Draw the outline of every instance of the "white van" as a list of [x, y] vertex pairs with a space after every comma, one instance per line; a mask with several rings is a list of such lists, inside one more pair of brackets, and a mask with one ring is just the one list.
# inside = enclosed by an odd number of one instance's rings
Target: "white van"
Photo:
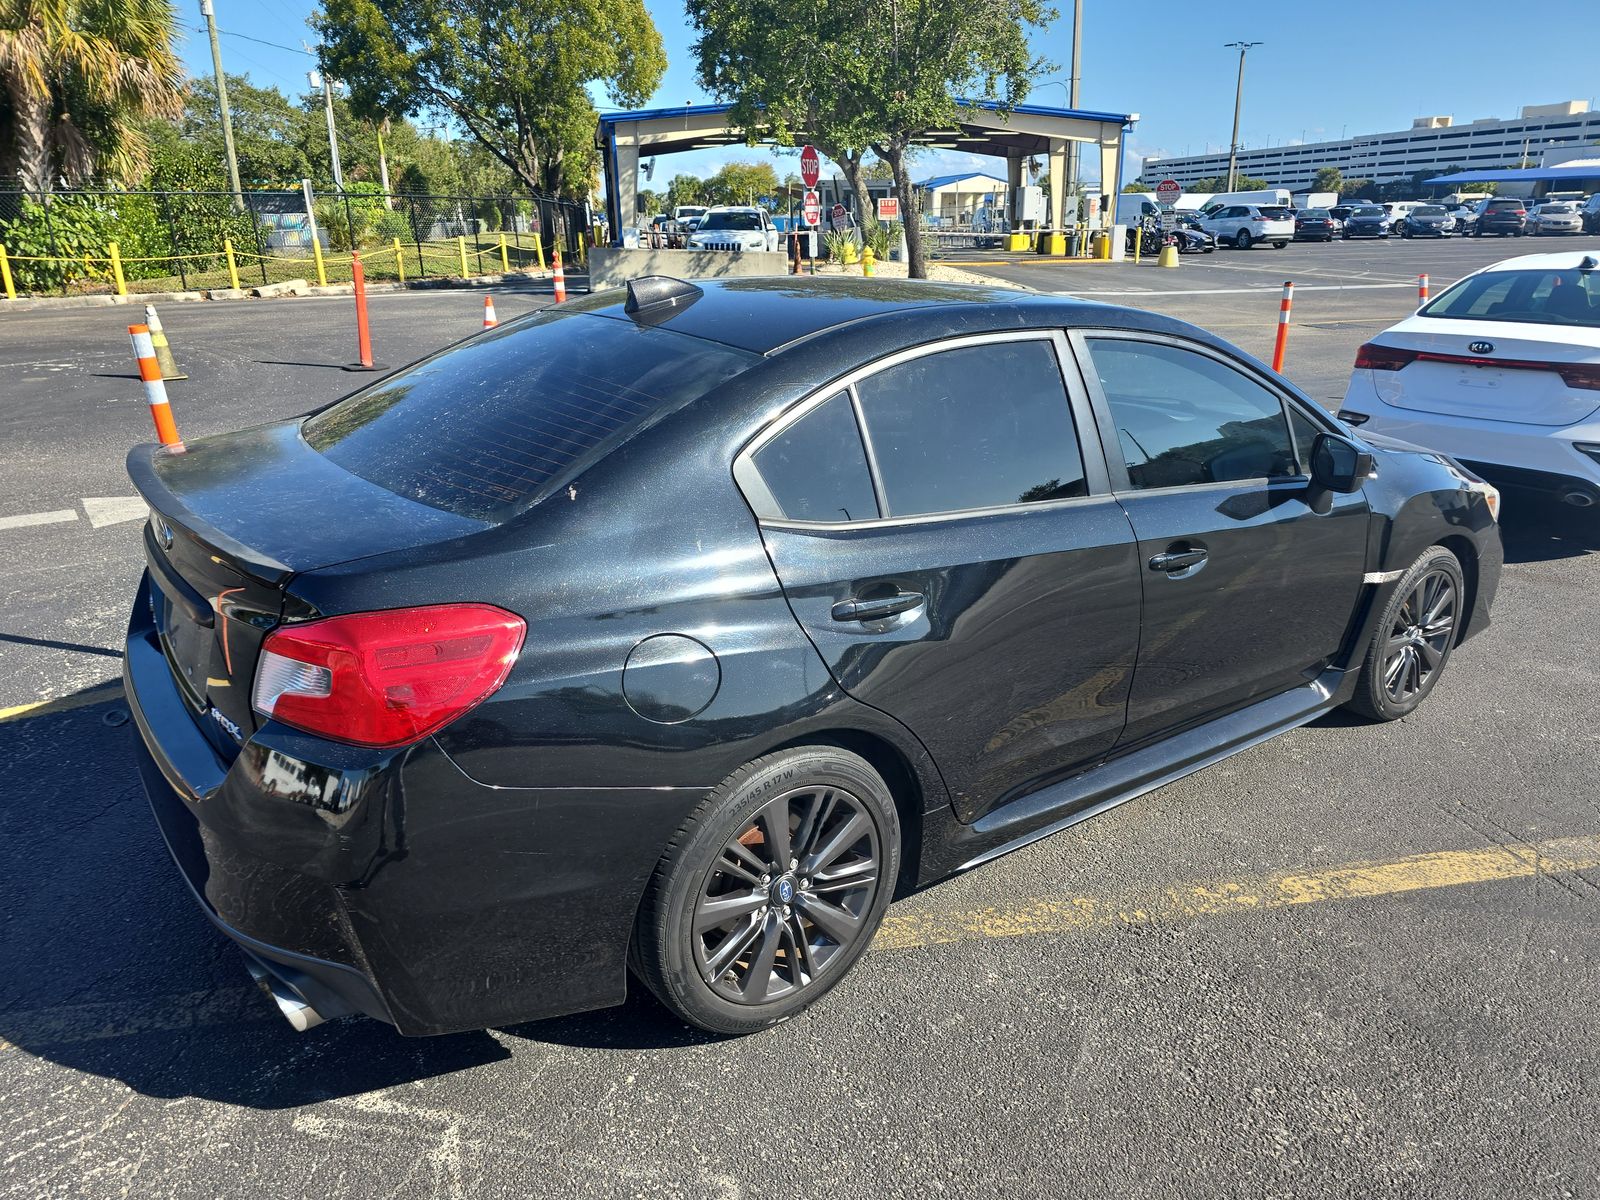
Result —
[[1319, 193], [1313, 192], [1294, 196], [1294, 206], [1297, 211], [1304, 211], [1310, 209], [1325, 209], [1330, 208], [1339, 203], [1338, 192], [1325, 192]]
[[1138, 226], [1146, 216], [1159, 216], [1160, 209], [1150, 193], [1118, 194], [1114, 224], [1129, 227]]
[[1278, 188], [1261, 190], [1218, 194], [1211, 197], [1200, 210], [1204, 214], [1210, 214], [1220, 208], [1241, 205], [1293, 209], [1293, 194], [1287, 189]]

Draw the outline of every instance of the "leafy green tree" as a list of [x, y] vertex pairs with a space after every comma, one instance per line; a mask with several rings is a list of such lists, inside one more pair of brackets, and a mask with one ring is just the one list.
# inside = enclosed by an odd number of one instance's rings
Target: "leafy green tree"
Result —
[[[229, 75], [227, 81], [230, 111], [241, 182], [245, 188], [291, 186], [313, 172], [304, 150], [307, 134], [307, 113], [275, 87], [255, 87], [246, 76]], [[174, 123], [162, 122], [152, 135], [159, 138], [168, 133], [201, 149], [215, 163], [220, 187], [227, 187], [224, 144], [215, 80], [208, 76], [192, 80], [182, 113]], [[327, 158], [325, 130], [319, 106], [317, 113], [317, 129], [323, 132], [323, 160]]]
[[587, 88], [598, 83], [613, 102], [626, 106], [641, 103], [657, 86], [666, 65], [661, 39], [642, 0], [618, 0], [602, 5], [583, 0], [524, 0], [508, 5], [499, 0], [325, 0], [311, 22], [323, 37], [325, 68], [350, 86], [351, 111], [368, 121], [432, 111], [445, 114], [531, 189], [580, 199], [588, 195], [597, 166], [592, 135], [597, 116]]
[[691, 174], [678, 174], [672, 178], [668, 185], [666, 197], [666, 206], [669, 211], [683, 205], [701, 205], [707, 203], [707, 182]]
[[26, 191], [49, 192], [59, 178], [74, 186], [98, 179], [124, 183], [137, 180], [148, 166], [149, 142], [144, 125], [152, 117], [177, 115], [182, 101], [183, 68], [173, 45], [176, 17], [170, 0], [0, 0], [0, 177], [17, 179]]
[[750, 204], [762, 196], [770, 196], [779, 189], [776, 174], [771, 162], [727, 162], [706, 184], [706, 194], [712, 203], [732, 205]]
[[[1030, 51], [1026, 36], [1056, 16], [1041, 0], [993, 0], [981, 6], [950, 4], [941, 0], [818, 0], [800, 11], [777, 0], [688, 0], [688, 15], [700, 34], [694, 46], [700, 80], [711, 92], [733, 103], [733, 124], [749, 133], [792, 145], [798, 130], [843, 168], [857, 197], [863, 226], [871, 230], [862, 165], [868, 149], [888, 166], [905, 213], [917, 212], [918, 197], [909, 172], [909, 154], [920, 136], [958, 120], [962, 110], [954, 97], [967, 96], [994, 100], [1003, 113], [1020, 101], [1044, 66]], [[905, 224], [912, 277], [926, 278], [926, 261], [920, 221]]]
[[1137, 194], [1150, 193], [1154, 190], [1137, 179], [1128, 183], [1121, 189], [1124, 194]]
[[1370, 198], [1376, 196], [1376, 187], [1372, 180], [1364, 178], [1343, 179], [1338, 190], [1341, 198]]
[[[1197, 193], [1206, 193], [1217, 194], [1229, 191], [1226, 175], [1197, 180], [1188, 190]], [[1236, 176], [1235, 185], [1232, 191], [1245, 191], [1262, 190], [1271, 186], [1268, 180], [1245, 176]]]
[[1344, 181], [1341, 170], [1336, 167], [1329, 166], [1320, 168], [1315, 173], [1312, 186], [1313, 192], [1330, 192], [1341, 195]]

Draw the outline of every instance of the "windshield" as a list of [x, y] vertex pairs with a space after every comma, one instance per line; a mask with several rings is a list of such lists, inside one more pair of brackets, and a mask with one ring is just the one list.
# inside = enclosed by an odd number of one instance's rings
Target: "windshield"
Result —
[[1540, 211], [1544, 214], [1569, 214], [1575, 212], [1575, 206], [1567, 203], [1551, 203], [1540, 206]]
[[707, 215], [699, 228], [706, 230], [758, 231], [762, 228], [759, 214], [751, 212], [714, 212]]
[[1413, 215], [1422, 216], [1441, 216], [1445, 215], [1445, 211], [1442, 207], [1436, 206], [1421, 206], [1413, 210]]
[[1376, 206], [1364, 206], [1353, 210], [1352, 215], [1363, 217], [1381, 217], [1386, 215], [1383, 209]]
[[1581, 271], [1574, 268], [1489, 271], [1463, 279], [1419, 311], [1420, 316], [1463, 320], [1566, 325], [1600, 329], [1600, 271]]
[[400, 495], [435, 508], [490, 522], [507, 520], [618, 443], [748, 367], [756, 357], [682, 334], [598, 316], [542, 313], [462, 343], [351, 396], [308, 418], [301, 429], [308, 444], [345, 470]]

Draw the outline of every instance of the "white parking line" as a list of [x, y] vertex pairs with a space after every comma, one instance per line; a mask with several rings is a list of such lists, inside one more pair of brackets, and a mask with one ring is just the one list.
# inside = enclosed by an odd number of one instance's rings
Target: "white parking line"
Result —
[[76, 510], [57, 510], [55, 511], [43, 512], [5, 517], [0, 517], [0, 530], [57, 523], [74, 522], [79, 519]]
[[[1146, 290], [1136, 289], [1075, 290], [1055, 294], [1078, 296], [1141, 296], [1150, 297], [1204, 295], [1250, 294], [1255, 295], [1281, 292], [1281, 285], [1263, 285], [1256, 287], [1201, 289]], [[1380, 283], [1333, 285], [1296, 285], [1295, 292], [1326, 291], [1416, 289], [1415, 282], [1402, 283]]]
[[96, 528], [127, 521], [144, 519], [149, 513], [149, 506], [141, 495], [109, 497], [84, 497], [81, 502], [91, 525]]

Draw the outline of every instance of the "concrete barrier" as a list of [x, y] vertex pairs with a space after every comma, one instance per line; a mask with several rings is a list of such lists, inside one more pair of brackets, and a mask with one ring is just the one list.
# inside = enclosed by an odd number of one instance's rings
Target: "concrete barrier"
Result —
[[758, 251], [732, 252], [723, 251], [624, 249], [597, 247], [589, 252], [590, 287], [592, 291], [621, 286], [632, 279], [649, 275], [664, 275], [685, 279], [782, 275], [788, 274], [788, 259], [783, 253]]

